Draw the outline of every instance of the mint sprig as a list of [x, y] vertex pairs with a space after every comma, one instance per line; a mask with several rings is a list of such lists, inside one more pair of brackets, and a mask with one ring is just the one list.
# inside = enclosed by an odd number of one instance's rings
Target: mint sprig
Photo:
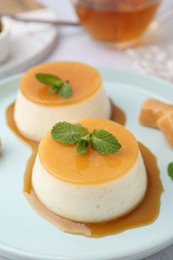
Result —
[[167, 168], [168, 174], [171, 178], [173, 181], [173, 162], [172, 162], [168, 164], [168, 170]]
[[49, 92], [52, 94], [58, 93], [61, 97], [66, 98], [70, 97], [72, 94], [72, 89], [68, 81], [64, 81], [60, 78], [54, 75], [50, 74], [47, 74], [39, 73], [35, 75], [36, 79], [40, 82], [49, 86], [50, 86]]
[[81, 155], [85, 153], [86, 152], [87, 152], [89, 146], [89, 142], [86, 141], [81, 139], [77, 144], [77, 148], [76, 151], [77, 149], [77, 154]]
[[95, 130], [90, 133], [89, 133], [88, 129], [79, 124], [73, 124], [65, 122], [59, 122], [53, 126], [51, 133], [53, 139], [65, 144], [77, 144], [77, 153], [80, 155], [84, 154], [88, 149], [89, 148], [89, 144], [91, 145], [92, 149], [96, 150], [99, 154], [112, 154], [120, 150], [121, 146], [121, 145], [116, 138], [116, 137], [107, 131], [103, 129], [97, 130]]
[[103, 129], [99, 130], [95, 130], [92, 132], [91, 145], [94, 150], [99, 151], [100, 154], [108, 154], [106, 153], [112, 154], [118, 151], [121, 147], [117, 140], [112, 134], [107, 131]]
[[60, 122], [56, 124], [55, 124], [52, 129], [51, 134], [53, 138], [54, 139], [61, 142], [65, 144], [78, 144], [78, 143], [81, 139], [89, 134], [88, 129], [83, 127], [79, 124], [72, 124], [65, 122]]

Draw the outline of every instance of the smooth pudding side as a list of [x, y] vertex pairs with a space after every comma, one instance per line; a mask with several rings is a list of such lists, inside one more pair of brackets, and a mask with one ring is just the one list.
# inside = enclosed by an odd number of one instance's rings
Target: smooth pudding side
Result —
[[39, 141], [42, 137], [56, 122], [60, 121], [64, 121], [73, 122], [85, 118], [94, 117], [92, 116], [108, 119], [111, 117], [111, 107], [110, 102], [107, 96], [103, 87], [101, 87], [94, 95], [83, 102], [60, 106], [46, 106], [35, 103], [26, 98], [19, 89], [18, 97], [15, 106], [14, 118], [17, 126], [21, 133], [28, 138], [34, 140]]
[[122, 145], [121, 150], [115, 154], [107, 155], [101, 155], [91, 149], [84, 155], [80, 156], [76, 154], [74, 145], [68, 146], [60, 143], [52, 139], [49, 133], [45, 135], [40, 144], [36, 161], [33, 169], [32, 180], [33, 189], [41, 202], [52, 211], [57, 214], [68, 219], [81, 222], [99, 222], [108, 221], [119, 217], [134, 209], [141, 201], [145, 195], [147, 184], [146, 172], [136, 139], [129, 131], [120, 125], [109, 120], [95, 119], [87, 119], [79, 122], [90, 130], [104, 128], [116, 136]]
[[33, 188], [37, 196], [42, 203], [53, 212], [62, 217], [72, 220], [82, 222], [100, 222], [112, 220], [126, 214], [135, 208], [142, 200], [146, 192], [147, 180], [141, 155], [140, 154], [137, 161], [133, 168], [124, 176], [114, 181], [108, 183], [95, 185], [83, 185], [66, 182], [56, 178], [45, 169], [41, 163], [39, 157], [37, 157], [35, 165], [33, 169], [33, 176], [32, 178]]
[[[75, 121], [87, 117], [99, 117], [109, 119], [111, 115], [111, 105], [103, 87], [101, 77], [97, 70], [87, 65], [75, 62], [59, 62], [57, 63], [53, 63], [43, 64], [35, 67], [26, 72], [21, 81], [17, 99], [15, 105], [14, 118], [18, 128], [23, 135], [33, 140], [39, 141], [45, 132], [46, 133], [57, 121]], [[49, 93], [49, 86], [42, 84], [35, 78], [36, 73], [40, 73], [39, 72], [57, 75], [70, 83], [72, 87], [72, 94], [68, 99], [64, 99], [57, 94], [53, 94]]]

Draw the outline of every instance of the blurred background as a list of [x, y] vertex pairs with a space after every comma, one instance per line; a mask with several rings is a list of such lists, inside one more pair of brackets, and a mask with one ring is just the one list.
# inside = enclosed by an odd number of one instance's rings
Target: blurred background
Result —
[[[118, 15], [122, 17], [123, 11], [135, 7], [136, 17], [134, 14], [132, 18], [139, 27], [140, 23], [145, 22], [148, 27], [144, 30], [144, 34], [133, 42], [124, 46], [116, 42], [103, 41], [93, 38], [93, 33], [91, 29], [94, 25], [94, 20], [85, 21], [86, 13], [80, 9], [78, 13], [85, 27], [79, 26], [54, 26], [46, 24], [18, 22], [12, 19], [8, 18], [10, 25], [10, 48], [8, 57], [4, 62], [0, 64], [0, 79], [18, 72], [23, 71], [32, 65], [43, 61], [60, 60], [76, 60], [85, 62], [92, 65], [124, 69], [137, 70], [143, 73], [152, 74], [173, 82], [173, 75], [172, 71], [173, 65], [172, 29], [173, 23], [173, 2], [170, 0], [159, 1], [153, 0], [123, 0], [127, 4], [121, 7]], [[16, 14], [20, 17], [50, 20], [59, 20], [75, 22], [79, 19], [75, 10], [74, 6], [78, 4], [84, 7], [87, 5], [91, 7], [91, 0], [79, 1], [61, 0], [41, 0], [37, 1], [33, 0], [0, 0], [0, 5], [1, 19], [5, 18], [2, 14]], [[100, 8], [97, 3], [102, 3], [101, 8], [105, 8], [105, 13], [107, 10], [104, 4], [105, 0], [95, 1], [97, 4], [96, 8]], [[140, 8], [144, 8], [144, 19], [148, 15], [147, 21], [142, 21]], [[159, 3], [160, 5], [156, 14], [150, 9]], [[101, 28], [104, 26], [97, 19], [97, 25]], [[120, 20], [114, 22], [112, 18], [111, 23], [117, 22], [120, 25]], [[108, 0], [111, 7], [113, 0]], [[128, 15], [127, 22], [131, 20]], [[118, 0], [115, 1], [122, 2]]]

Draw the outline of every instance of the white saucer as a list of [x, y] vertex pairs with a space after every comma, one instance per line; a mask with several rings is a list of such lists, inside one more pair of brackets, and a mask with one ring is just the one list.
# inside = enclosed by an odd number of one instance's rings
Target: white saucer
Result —
[[[45, 58], [52, 50], [56, 43], [58, 29], [55, 26], [44, 24], [28, 23], [18, 22], [10, 20], [12, 28], [11, 29], [11, 52], [8, 59], [4, 63], [0, 64], [0, 79], [8, 76], [25, 70], [31, 66], [39, 62]], [[51, 10], [47, 9], [40, 9], [40, 10], [24, 13], [20, 16], [29, 18], [30, 17], [37, 18], [52, 19], [56, 18], [55, 14]]]

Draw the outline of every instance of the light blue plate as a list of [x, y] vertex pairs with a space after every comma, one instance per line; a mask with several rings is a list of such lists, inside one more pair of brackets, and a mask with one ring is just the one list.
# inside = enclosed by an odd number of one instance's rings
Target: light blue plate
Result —
[[129, 72], [104, 69], [100, 69], [104, 81], [104, 85], [108, 94], [118, 106], [122, 108], [126, 113], [127, 117], [127, 128], [133, 132], [137, 139], [147, 146], [157, 157], [164, 189], [161, 201], [161, 208], [159, 216], [153, 224], [142, 227], [129, 230], [122, 233], [97, 239], [64, 233], [59, 230], [39, 216], [30, 206], [22, 193], [23, 187], [23, 175], [26, 163], [30, 153], [30, 149], [16, 137], [6, 125], [5, 116], [5, 111], [7, 107], [16, 97], [19, 80], [19, 75], [0, 82], [0, 136], [3, 141], [3, 153], [0, 159], [0, 255], [15, 259], [42, 259], [50, 260], [54, 259], [67, 260], [86, 260], [90, 259], [97, 260], [124, 259], [133, 260], [143, 258], [160, 250], [170, 245], [173, 241], [173, 183], [167, 174], [167, 166], [169, 162], [173, 161], [173, 152], [160, 131], [153, 129], [144, 127], [139, 124], [138, 118], [141, 105], [144, 100], [151, 97], [168, 102], [173, 103], [173, 86], [163, 81], [153, 78]]

